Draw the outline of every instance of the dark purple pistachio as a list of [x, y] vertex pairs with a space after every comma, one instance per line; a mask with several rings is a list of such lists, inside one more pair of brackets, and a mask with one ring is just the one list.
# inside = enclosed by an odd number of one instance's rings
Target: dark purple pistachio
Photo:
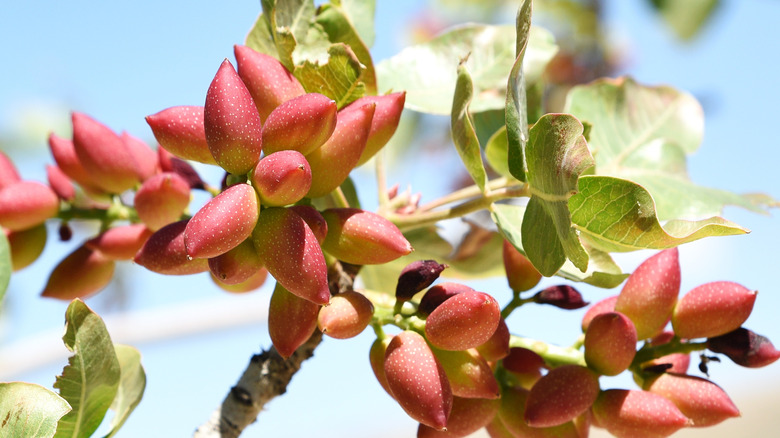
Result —
[[756, 368], [768, 365], [776, 361], [780, 356], [780, 351], [777, 351], [769, 339], [750, 330], [742, 327], [722, 335], [710, 338], [707, 341], [708, 349], [714, 352], [723, 354], [730, 358], [734, 363], [745, 367]]
[[535, 294], [533, 298], [534, 302], [541, 304], [549, 304], [560, 308], [569, 310], [578, 309], [589, 305], [589, 302], [584, 301], [582, 295], [573, 287], [566, 285], [558, 285], [549, 287]]
[[434, 260], [418, 260], [407, 265], [401, 272], [399, 276], [396, 291], [396, 299], [400, 301], [408, 301], [417, 293], [431, 285], [439, 276], [444, 269], [449, 266], [445, 264], [440, 264]]

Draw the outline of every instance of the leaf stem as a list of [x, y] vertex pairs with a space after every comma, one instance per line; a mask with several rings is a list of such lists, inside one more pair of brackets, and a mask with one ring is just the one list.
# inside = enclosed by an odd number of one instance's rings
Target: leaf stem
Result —
[[[449, 194], [436, 199], [419, 207], [418, 211], [429, 211], [441, 206], [460, 201], [478, 196], [483, 194], [479, 187], [475, 184], [453, 192]], [[500, 177], [489, 181], [486, 185], [487, 191], [503, 188], [522, 183], [514, 179], [504, 177]]]
[[519, 293], [515, 292], [511, 301], [502, 309], [501, 313], [501, 317], [505, 319], [508, 318], [511, 313], [517, 308], [525, 304], [533, 301], [533, 298], [521, 298]]
[[380, 149], [380, 151], [374, 156], [376, 178], [378, 193], [379, 210], [386, 208], [390, 200], [388, 195], [387, 186], [386, 167], [384, 157], [384, 151]]
[[337, 207], [342, 208], [349, 208], [350, 206], [348, 201], [341, 187], [338, 187], [331, 192], [331, 197]]
[[569, 347], [562, 347], [546, 343], [547, 342], [512, 335], [510, 338], [510, 347], [519, 347], [531, 350], [540, 355], [548, 365], [555, 367], [572, 364], [575, 365], [586, 366], [584, 358], [584, 353], [578, 349]]

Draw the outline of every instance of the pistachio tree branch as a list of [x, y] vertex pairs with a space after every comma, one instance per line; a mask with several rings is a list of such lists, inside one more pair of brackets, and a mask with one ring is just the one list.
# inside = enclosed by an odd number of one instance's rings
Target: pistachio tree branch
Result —
[[[313, 335], [287, 359], [280, 356], [274, 346], [258, 355], [253, 355], [238, 382], [230, 390], [220, 406], [213, 412], [208, 420], [195, 431], [193, 438], [237, 438], [245, 428], [256, 421], [259, 414], [267, 403], [277, 396], [284, 394], [293, 377], [301, 368], [303, 362], [313, 356], [315, 350], [322, 340], [322, 333], [316, 329]], [[332, 295], [351, 289], [359, 267], [336, 262], [328, 272], [329, 284]]]

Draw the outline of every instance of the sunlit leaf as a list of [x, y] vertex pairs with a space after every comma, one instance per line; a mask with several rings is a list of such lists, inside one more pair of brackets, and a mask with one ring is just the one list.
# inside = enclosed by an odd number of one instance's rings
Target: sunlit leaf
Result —
[[499, 174], [506, 177], [511, 177], [509, 170], [507, 159], [508, 149], [508, 143], [506, 127], [504, 126], [492, 135], [485, 146], [485, 158], [491, 168]]
[[8, 241], [4, 233], [0, 233], [0, 306], [2, 305], [2, 301], [5, 295], [9, 283], [12, 270], [12, 266], [10, 252], [10, 247]]
[[345, 13], [344, 10], [336, 6], [325, 4], [319, 9], [316, 21], [325, 31], [331, 43], [344, 43], [348, 45], [361, 63], [365, 67], [361, 78], [366, 88], [366, 92], [373, 95], [377, 93], [376, 82], [376, 76], [372, 58], [367, 46], [361, 39], [356, 30], [354, 24]]
[[[555, 275], [573, 281], [582, 282], [604, 288], [612, 288], [618, 286], [627, 278], [628, 274], [622, 272], [621, 268], [617, 265], [608, 253], [598, 250], [587, 245], [583, 245], [589, 256], [588, 269], [584, 273], [575, 267], [568, 259]], [[521, 252], [526, 254], [522, 244], [521, 230], [525, 207], [521, 205], [499, 204], [492, 204], [492, 217], [504, 237]]]
[[336, 0], [332, 3], [339, 5], [354, 27], [357, 31], [361, 39], [367, 47], [373, 46], [375, 37], [375, 30], [374, 26], [375, 18], [376, 0]]
[[484, 192], [487, 179], [487, 175], [482, 161], [481, 150], [472, 121], [469, 114], [469, 105], [473, 96], [473, 85], [469, 70], [461, 63], [458, 67], [458, 79], [453, 100], [453, 105], [451, 115], [451, 132], [453, 141], [466, 169], [480, 189]]
[[53, 392], [39, 385], [23, 382], [12, 382], [8, 383], [0, 383], [0, 436], [11, 438], [50, 438], [55, 435], [57, 424], [61, 417], [67, 413], [71, 408], [65, 400]]
[[328, 50], [329, 57], [327, 63], [322, 63], [307, 61], [295, 68], [294, 74], [304, 87], [307, 92], [315, 92], [320, 93], [336, 101], [338, 109], [363, 96], [366, 90], [362, 78], [363, 67], [356, 56], [348, 46], [342, 43], [332, 44]]
[[250, 30], [245, 40], [246, 46], [251, 48], [258, 52], [263, 53], [278, 59], [279, 55], [273, 40], [273, 35], [270, 28], [270, 24], [266, 15], [261, 13], [253, 26]]
[[656, 213], [660, 221], [672, 219], [697, 219], [720, 215], [725, 205], [737, 205], [756, 212], [764, 211], [752, 199], [722, 190], [701, 187], [690, 182], [687, 173], [686, 157], [698, 148], [702, 140], [704, 125], [703, 109], [691, 95], [666, 87], [643, 87], [628, 77], [614, 80], [600, 80], [588, 85], [575, 87], [568, 96], [566, 110], [580, 119], [592, 124], [589, 143], [596, 160], [596, 174], [612, 176], [634, 181], [648, 190], [656, 202]]
[[[376, 68], [380, 93], [389, 90], [406, 91], [406, 107], [417, 111], [435, 114], [446, 115], [450, 113], [452, 98], [457, 79], [456, 68], [460, 60], [468, 56], [466, 67], [473, 74], [474, 88], [474, 99], [470, 107], [473, 113], [506, 107], [505, 97], [508, 75], [516, 58], [515, 54], [516, 32], [515, 26], [501, 25], [501, 26], [466, 24], [448, 30], [430, 41], [407, 48], [396, 55], [377, 64]], [[552, 34], [543, 28], [531, 27], [523, 68], [527, 85], [533, 83], [539, 79], [548, 61], [553, 57], [557, 50]]]
[[121, 378], [117, 393], [111, 407], [115, 414], [110, 424], [111, 430], [104, 438], [108, 438], [115, 435], [136, 407], [140, 402], [144, 392], [146, 384], [146, 376], [140, 361], [141, 357], [140, 352], [133, 347], [116, 343], [114, 346], [121, 370]]
[[711, 18], [721, 3], [720, 0], [688, 0], [684, 1], [666, 0], [649, 0], [649, 2], [660, 14], [677, 36], [683, 40], [689, 40], [698, 34]]
[[81, 300], [74, 300], [68, 307], [66, 314], [66, 330], [63, 340], [67, 348], [75, 354], [69, 358], [69, 363], [63, 370], [62, 375], [57, 377], [54, 387], [59, 389], [60, 395], [74, 408], [58, 422], [56, 438], [87, 438], [98, 428], [117, 393], [121, 376], [120, 365], [109, 335], [101, 318], [90, 310]]
[[599, 249], [610, 252], [629, 251], [648, 248], [653, 249], [669, 248], [705, 237], [744, 234], [747, 230], [727, 220], [717, 217], [696, 221], [673, 220], [661, 226], [655, 213], [655, 207], [653, 199], [643, 187], [630, 181], [606, 176], [583, 176], [579, 181], [580, 192], [568, 200], [573, 222], [583, 238]]
[[526, 176], [531, 188], [532, 195], [526, 208], [522, 228], [522, 243], [528, 258], [544, 276], [553, 276], [568, 258], [583, 273], [587, 270], [588, 256], [581, 244], [576, 232], [573, 228], [569, 211], [568, 200], [573, 194], [577, 193], [578, 179], [583, 172], [593, 166], [593, 159], [583, 136], [583, 126], [576, 118], [566, 114], [549, 114], [544, 116], [531, 128], [529, 141], [526, 148], [527, 171]]
[[[263, 52], [268, 49], [268, 36], [270, 35], [273, 45], [276, 49], [275, 57], [289, 70], [293, 71], [293, 53], [298, 41], [303, 41], [307, 36], [315, 10], [313, 0], [291, 0], [287, 1], [267, 0], [261, 0], [265, 24], [259, 18], [250, 34], [252, 38], [251, 43], [259, 45]], [[249, 36], [247, 42], [248, 46], [250, 42]]]
[[524, 149], [528, 139], [527, 104], [525, 82], [523, 67], [523, 61], [527, 47], [531, 25], [532, 0], [525, 0], [518, 9], [516, 20], [516, 58], [511, 70], [507, 81], [505, 111], [508, 158], [508, 168], [513, 177], [525, 182], [525, 168]]

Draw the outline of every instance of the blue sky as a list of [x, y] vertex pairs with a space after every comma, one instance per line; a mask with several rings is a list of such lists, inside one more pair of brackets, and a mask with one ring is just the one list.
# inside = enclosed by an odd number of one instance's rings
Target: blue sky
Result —
[[[260, 10], [256, 0], [226, 2], [178, 1], [160, 2], [12, 2], [0, 14], [0, 56], [6, 64], [0, 72], [0, 138], [12, 137], [19, 147], [6, 151], [20, 162], [23, 177], [44, 180], [42, 156], [50, 163], [45, 140], [48, 129], [67, 136], [70, 110], [87, 112], [116, 130], [151, 139], [151, 133], [142, 117], [173, 105], [202, 104], [208, 85], [223, 58], [232, 58], [232, 45], [241, 43]], [[762, 191], [780, 199], [778, 136], [773, 132], [780, 95], [780, 65], [775, 57], [780, 36], [780, 3], [772, 0], [727, 1], [701, 37], [689, 44], [679, 44], [642, 2], [603, 1], [611, 30], [632, 55], [623, 70], [645, 84], [669, 84], [700, 97], [707, 117], [704, 144], [689, 163], [694, 182], [741, 193]], [[239, 376], [250, 356], [270, 344], [265, 328], [251, 316], [254, 307], [261, 322], [268, 291], [238, 298], [217, 291], [204, 276], [185, 280], [143, 273], [138, 267], [129, 266], [121, 270], [129, 294], [126, 303], [131, 310], [172, 309], [177, 324], [226, 319], [203, 309], [225, 309], [249, 321], [241, 327], [161, 341], [149, 341], [143, 327], [128, 328], [111, 319], [121, 333], [142, 351], [149, 380], [146, 397], [119, 436], [186, 436], [205, 419]], [[378, 386], [368, 366], [367, 353], [372, 337], [368, 332], [350, 341], [327, 340], [297, 376], [285, 396], [274, 401], [244, 436], [316, 436], [375, 435], [379, 432], [411, 434], [416, 427]], [[764, 217], [729, 207], [724, 216], [754, 230], [747, 236], [711, 239], [682, 247], [683, 292], [707, 281], [732, 280], [759, 291], [758, 304], [746, 326], [780, 343], [780, 328], [775, 317], [780, 304], [775, 273], [780, 232], [777, 210]], [[70, 245], [50, 243], [42, 260], [13, 278], [0, 323], [0, 348], [13, 344], [20, 355], [28, 354], [19, 340], [37, 336], [29, 352], [48, 342], [58, 345], [66, 303], [38, 299], [47, 271]], [[397, 52], [406, 21], [421, 2], [379, 0], [375, 60], [380, 60]], [[509, 325], [561, 343], [569, 342], [581, 314], [561, 315], [560, 311], [520, 311]], [[780, 381], [780, 365], [757, 371], [721, 365], [712, 376], [738, 401]], [[64, 360], [14, 377], [50, 387]], [[109, 319], [120, 294], [101, 294], [87, 302]], [[507, 297], [503, 283], [478, 284], [501, 299]], [[166, 326], [164, 313], [144, 313], [150, 327]], [[417, 189], [426, 186], [426, 172], [407, 171]], [[624, 267], [629, 269], [648, 254], [624, 256]], [[596, 300], [610, 292], [584, 288], [587, 299]]]

